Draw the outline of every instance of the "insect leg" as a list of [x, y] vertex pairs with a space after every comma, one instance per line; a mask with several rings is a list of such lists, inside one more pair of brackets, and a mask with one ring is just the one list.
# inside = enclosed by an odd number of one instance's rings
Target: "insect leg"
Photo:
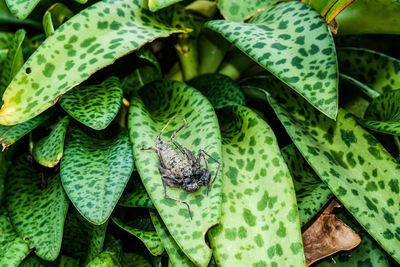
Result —
[[186, 120], [184, 115], [174, 115], [167, 123], [161, 131], [159, 135], [157, 136], [161, 136], [161, 135], [167, 127], [172, 120], [179, 116], [182, 117], [182, 118], [184, 122], [182, 126], [175, 131], [173, 133], [171, 136], [171, 141], [185, 156], [185, 151], [179, 143], [174, 139], [176, 134], [185, 127], [186, 123]]
[[208, 197], [208, 194], [212, 185], [215, 181], [218, 174], [219, 170], [221, 166], [221, 162], [202, 149], [200, 149], [198, 154], [198, 158], [197, 160], [199, 165], [198, 166], [200, 165], [200, 159], [203, 158], [204, 158], [207, 170], [209, 170], [208, 167], [208, 163], [204, 155], [206, 155], [218, 163], [218, 167], [216, 171], [215, 175], [212, 181], [208, 184], [207, 195]]
[[143, 144], [142, 145], [140, 149], [141, 150], [153, 150], [157, 152], [157, 149], [153, 147], [149, 147], [145, 148]]
[[187, 206], [190, 218], [192, 221], [192, 217], [189, 204], [187, 202], [172, 198], [168, 196], [166, 188], [166, 183], [164, 179], [166, 178], [162, 177], [163, 189], [164, 187], [165, 198], [168, 199], [178, 202], [179, 202], [186, 205]]

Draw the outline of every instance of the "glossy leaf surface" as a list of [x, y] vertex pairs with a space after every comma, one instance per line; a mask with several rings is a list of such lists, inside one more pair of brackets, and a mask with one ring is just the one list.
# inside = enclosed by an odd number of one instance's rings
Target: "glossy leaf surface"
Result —
[[267, 79], [259, 84], [268, 90], [272, 96], [267, 99], [296, 146], [318, 175], [328, 186], [333, 193], [360, 223], [395, 260], [400, 261], [400, 251], [399, 246], [400, 236], [397, 221], [400, 216], [399, 206], [400, 202], [398, 195], [400, 191], [399, 182], [400, 166], [374, 137], [356, 123], [352, 115], [341, 109], [336, 122], [329, 119], [316, 112], [308, 103], [304, 101], [287, 87], [275, 79]]
[[281, 266], [305, 266], [300, 227], [293, 183], [288, 169], [282, 157], [275, 137], [271, 128], [255, 113], [248, 108], [239, 106], [224, 109], [219, 116], [223, 143], [222, 147], [224, 163], [222, 215], [220, 224], [211, 229], [209, 237], [213, 250], [214, 258], [219, 266], [268, 266], [272, 265]]
[[20, 1], [10, 0], [5, 0], [7, 6], [12, 14], [17, 18], [22, 20], [26, 18], [33, 10], [40, 1], [41, 0], [24, 0]]
[[117, 114], [121, 104], [123, 94], [119, 79], [116, 77], [109, 77], [99, 85], [77, 86], [62, 96], [59, 101], [61, 107], [75, 119], [87, 126], [97, 130], [101, 130], [107, 127], [115, 117]]
[[183, 0], [148, 0], [148, 6], [150, 10], [150, 11], [154, 12], [158, 10], [174, 4]]
[[133, 184], [133, 188], [132, 191], [122, 196], [118, 203], [118, 205], [125, 207], [138, 207], [149, 208], [154, 209], [154, 206], [144, 187], [139, 180], [134, 180]]
[[337, 98], [338, 76], [336, 54], [332, 37], [323, 18], [309, 6], [300, 2], [292, 1], [279, 4], [261, 12], [252, 18], [248, 24], [218, 20], [208, 22], [205, 26], [219, 33], [259, 64], [268, 70], [291, 87], [324, 114], [333, 119], [337, 116], [338, 104]]
[[304, 226], [312, 217], [318, 213], [321, 209], [329, 200], [332, 196], [330, 189], [323, 183], [304, 159], [300, 153], [295, 147], [294, 145], [288, 145], [282, 149], [282, 154], [288, 166], [293, 179], [294, 186], [296, 191], [296, 196], [301, 226]]
[[41, 183], [39, 173], [32, 167], [30, 162], [26, 160], [24, 156], [20, 156], [9, 169], [6, 184], [6, 191], [5, 204], [9, 214], [11, 221], [19, 235], [29, 239], [29, 246], [35, 247], [35, 253], [41, 258], [50, 261], [55, 260], [59, 253], [63, 234], [64, 222], [66, 216], [69, 203], [68, 199], [61, 185], [60, 176], [49, 177], [47, 181], [47, 186], [44, 190], [40, 188]]
[[[136, 222], [134, 221], [130, 223], [125, 224], [122, 220], [115, 216], [114, 216], [110, 218], [112, 219], [112, 221], [119, 227], [129, 233], [133, 235], [142, 241], [151, 254], [155, 256], [160, 255], [161, 255], [164, 250], [164, 248], [157, 233], [154, 230], [152, 231], [146, 227], [148, 229], [142, 229], [140, 226], [140, 222]], [[150, 220], [147, 223], [151, 224]]]
[[107, 220], [118, 201], [129, 179], [133, 169], [133, 165], [132, 148], [127, 134], [124, 130], [114, 139], [106, 140], [102, 140], [91, 137], [78, 128], [71, 128], [67, 138], [64, 154], [61, 160], [60, 174], [63, 186], [68, 196], [76, 208], [86, 219], [95, 224], [102, 224]]
[[67, 130], [69, 124], [70, 118], [69, 116], [65, 116], [64, 118], [60, 120], [52, 131], [48, 136], [43, 138], [36, 143], [33, 149], [32, 155], [37, 162], [43, 166], [51, 168], [58, 164], [63, 154], [64, 148], [64, 142]]
[[243, 94], [236, 82], [227, 76], [220, 74], [206, 74], [197, 77], [186, 82], [191, 86], [199, 90], [203, 95], [207, 97], [215, 109], [222, 108], [227, 106], [238, 105], [245, 105], [245, 99]]
[[261, 0], [257, 1], [251, 0], [218, 0], [217, 5], [220, 10], [222, 14], [227, 20], [234, 21], [242, 21], [254, 15], [258, 12], [278, 2], [277, 0]]
[[[170, 119], [175, 115], [182, 115], [186, 117], [187, 125], [177, 134], [176, 141], [196, 154], [199, 149], [203, 149], [218, 159], [221, 160], [221, 142], [218, 122], [212, 106], [200, 92], [180, 82], [164, 80], [151, 83], [139, 90], [140, 95], [134, 95], [131, 101], [131, 107], [129, 111], [128, 126], [137, 168], [147, 192], [169, 231], [185, 254], [198, 265], [203, 266], [207, 265], [211, 257], [211, 251], [205, 242], [204, 235], [211, 226], [217, 224], [220, 215], [221, 193], [221, 171], [216, 179], [207, 197], [206, 195], [207, 187], [202, 187], [196, 193], [187, 193], [183, 189], [167, 187], [168, 195], [173, 198], [188, 202], [190, 206], [193, 219], [190, 219], [187, 207], [183, 204], [169, 199], [165, 199], [161, 176], [158, 170], [160, 164], [157, 154], [153, 151], [140, 150], [141, 146], [147, 147], [155, 145], [157, 135]], [[161, 139], [167, 143], [172, 133], [184, 123], [181, 118], [177, 117], [169, 125], [167, 130], [162, 134]], [[213, 160], [209, 160], [209, 169], [213, 178], [218, 166]]]
[[[154, 15], [141, 8], [144, 0], [133, 1], [129, 0], [107, 0], [98, 2], [76, 15], [58, 28], [52, 35], [48, 37], [27, 61], [21, 70], [12, 81], [3, 95], [4, 104], [0, 111], [0, 124], [16, 124], [30, 119], [55, 104], [56, 100], [68, 90], [85, 80], [94, 72], [112, 63], [118, 58], [136, 49], [155, 38], [169, 35], [177, 29], [163, 25]], [[19, 84], [24, 84], [23, 88]]]

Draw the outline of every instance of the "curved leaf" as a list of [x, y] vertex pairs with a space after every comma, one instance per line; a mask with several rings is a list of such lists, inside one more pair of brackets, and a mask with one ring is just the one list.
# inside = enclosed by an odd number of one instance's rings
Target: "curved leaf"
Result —
[[126, 132], [122, 131], [116, 138], [108, 140], [101, 140], [90, 137], [81, 130], [77, 128], [73, 128], [69, 131], [65, 148], [64, 155], [61, 160], [60, 173], [63, 186], [67, 194], [71, 201], [80, 213], [89, 221], [94, 224], [103, 224], [109, 217], [123, 192], [132, 172], [134, 163], [132, 155], [132, 150], [130, 141]]
[[239, 106], [223, 109], [219, 116], [223, 141], [222, 147], [224, 163], [222, 215], [220, 224], [210, 230], [209, 237], [213, 250], [214, 258], [219, 266], [268, 266], [272, 265], [281, 266], [305, 266], [299, 219], [293, 185], [289, 171], [280, 153], [277, 142], [272, 130], [261, 118], [248, 108]]
[[158, 10], [174, 4], [183, 0], [148, 0], [148, 6], [150, 10], [150, 11], [154, 12]]
[[[27, 120], [42, 112], [54, 104], [60, 96], [73, 87], [86, 79], [94, 72], [112, 63], [118, 58], [159, 37], [167, 36], [179, 30], [163, 25], [154, 15], [141, 8], [143, 0], [134, 1], [130, 0], [120, 0], [117, 5], [115, 0], [105, 0], [96, 3], [73, 17], [61, 26], [50, 36], [46, 39], [29, 59], [11, 82], [3, 96], [4, 104], [0, 111], [0, 124], [16, 124]], [[19, 84], [24, 84], [23, 88]]]
[[119, 78], [113, 76], [108, 78], [98, 85], [78, 86], [69, 91], [60, 98], [59, 103], [63, 109], [75, 119], [87, 126], [97, 130], [101, 130], [107, 127], [116, 116], [120, 107], [123, 93], [120, 84]]
[[0, 265], [5, 267], [8, 266], [18, 266], [23, 260], [30, 252], [29, 246], [27, 241], [25, 241], [15, 232], [14, 228], [9, 219], [6, 215], [0, 215]]
[[18, 158], [14, 161], [8, 172], [8, 176], [6, 182], [6, 191], [5, 204], [9, 214], [11, 221], [19, 235], [25, 237], [29, 240], [29, 245], [35, 247], [35, 252], [40, 258], [51, 261], [56, 259], [60, 251], [63, 233], [64, 223], [69, 203], [68, 199], [61, 185], [60, 179], [59, 175], [48, 178], [46, 189], [39, 188], [41, 183], [38, 172], [32, 167], [30, 162], [25, 159], [23, 155]]
[[188, 266], [195, 266], [189, 259], [182, 251], [178, 245], [172, 237], [168, 231], [161, 218], [156, 211], [149, 210], [149, 213], [155, 229], [160, 239], [163, 246], [168, 254], [169, 262], [171, 262], [173, 266], [177, 266], [181, 267]]
[[141, 255], [134, 253], [124, 253], [122, 256], [122, 260], [121, 262], [122, 266], [127, 266], [136, 267], [134, 266], [141, 267], [152, 267], [157, 265], [152, 265], [146, 258]]
[[319, 212], [330, 199], [333, 195], [329, 189], [319, 178], [304, 159], [294, 145], [288, 145], [281, 150], [283, 156], [288, 166], [293, 179], [294, 186], [296, 191], [297, 204], [298, 206], [301, 226], [303, 226], [315, 215]]
[[322, 17], [325, 17], [328, 24], [346, 7], [354, 1], [355, 0], [300, 0], [304, 3], [307, 3], [320, 13]]
[[[126, 224], [121, 221], [118, 217], [114, 216], [110, 217], [114, 223], [119, 227], [129, 233], [140, 239], [152, 255], [156, 256], [162, 254], [164, 250], [164, 248], [157, 233], [154, 231], [150, 231], [146, 229], [141, 229], [135, 225], [134, 221], [130, 224]], [[150, 220], [148, 223], [152, 224], [151, 223]]]
[[[204, 235], [211, 226], [217, 224], [220, 214], [221, 194], [221, 177], [217, 177], [207, 197], [207, 187], [203, 187], [196, 193], [187, 193], [183, 189], [167, 187], [168, 196], [189, 203], [193, 219], [189, 217], [188, 208], [183, 204], [165, 198], [161, 176], [158, 170], [160, 164], [157, 155], [154, 151], [144, 151], [140, 149], [142, 145], [146, 147], [155, 145], [157, 135], [170, 119], [175, 115], [182, 115], [186, 116], [187, 125], [176, 137], [177, 142], [195, 153], [201, 148], [218, 159], [221, 159], [221, 143], [219, 128], [216, 116], [211, 105], [205, 97], [196, 90], [180, 82], [165, 80], [151, 83], [139, 90], [140, 98], [137, 94], [133, 96], [129, 112], [128, 125], [138, 172], [149, 195], [169, 231], [185, 254], [198, 265], [203, 266], [207, 265], [211, 257], [211, 251], [205, 242]], [[182, 120], [175, 119], [170, 124], [166, 132], [160, 137], [164, 140], [169, 140], [172, 133], [182, 125]], [[213, 178], [218, 166], [217, 162], [209, 160], [209, 169]]]
[[227, 106], [238, 105], [245, 105], [245, 99], [243, 94], [238, 85], [232, 79], [227, 76], [220, 74], [206, 74], [197, 77], [187, 82], [190, 86], [194, 87], [200, 91], [204, 95], [208, 98], [215, 109], [222, 108]]
[[207, 27], [222, 34], [228, 40], [259, 64], [265, 68], [291, 87], [324, 114], [331, 118], [335, 119], [338, 108], [337, 94], [338, 82], [338, 76], [336, 54], [333, 40], [330, 32], [323, 18], [308, 5], [296, 1], [292, 1], [279, 4], [255, 15], [248, 24], [218, 20], [206, 23]]
[[248, 18], [254, 15], [258, 12], [269, 7], [278, 2], [278, 0], [261, 0], [257, 1], [251, 0], [220, 0], [216, 2], [219, 9], [222, 14], [227, 20], [234, 21], [243, 21]]
[[297, 147], [324, 183], [326, 183], [332, 192], [360, 223], [393, 258], [400, 263], [400, 237], [398, 223], [400, 212], [398, 208], [400, 204], [399, 193], [399, 165], [373, 136], [357, 124], [352, 115], [340, 109], [336, 122], [329, 119], [316, 112], [308, 103], [304, 101], [283, 84], [274, 79], [265, 79], [261, 86], [268, 89], [272, 96], [268, 97], [268, 101]]
[[51, 168], [58, 164], [63, 154], [64, 148], [64, 143], [65, 137], [69, 123], [70, 119], [69, 115], [64, 117], [64, 118], [60, 120], [50, 134], [37, 142], [34, 147], [32, 155], [37, 162], [43, 166]]
[[61, 3], [54, 3], [45, 13], [42, 22], [45, 34], [48, 36], [54, 33], [55, 30], [67, 20], [73, 16], [74, 16], [74, 14], [68, 7]]
[[125, 207], [140, 207], [154, 209], [154, 206], [144, 187], [141, 183], [140, 181], [135, 179], [133, 183], [133, 190], [127, 194], [123, 195], [120, 199], [118, 203], [118, 205]]
[[11, 13], [17, 18], [22, 20], [26, 18], [33, 10], [40, 1], [41, 0], [25, 0], [21, 1], [9, 0], [5, 0], [6, 3]]
[[94, 259], [88, 263], [87, 267], [96, 267], [113, 266], [122, 267], [121, 263], [122, 259], [122, 243], [120, 240], [116, 240], [110, 244], [109, 245], [103, 252]]
[[400, 60], [375, 51], [361, 48], [338, 48], [337, 52], [340, 72], [345, 74], [351, 77], [373, 89], [379, 93], [382, 93], [396, 89], [400, 89]]

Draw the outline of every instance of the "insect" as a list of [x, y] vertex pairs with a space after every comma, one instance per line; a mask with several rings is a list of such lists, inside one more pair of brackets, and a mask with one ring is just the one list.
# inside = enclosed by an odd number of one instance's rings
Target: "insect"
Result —
[[[195, 192], [199, 190], [200, 186], [208, 186], [207, 191], [207, 195], [218, 174], [221, 164], [221, 162], [202, 149], [199, 150], [197, 157], [188, 149], [180, 145], [175, 139], [176, 134], [184, 128], [187, 123], [184, 115], [174, 115], [167, 123], [160, 132], [156, 139], [156, 146], [146, 148], [142, 145], [141, 150], [153, 150], [157, 153], [161, 166], [158, 168], [161, 175], [164, 190], [165, 198], [185, 204], [187, 206], [190, 218], [192, 219], [189, 203], [169, 197], [167, 193], [166, 185], [177, 188], [181, 188], [188, 192]], [[161, 140], [161, 136], [172, 120], [179, 116], [183, 118], [184, 124], [171, 134], [171, 141], [183, 155], [183, 156], [169, 144]], [[207, 156], [218, 163], [218, 167], [212, 181], [210, 183], [211, 175], [208, 166]], [[205, 163], [205, 168], [201, 168], [200, 163], [203, 158]]]

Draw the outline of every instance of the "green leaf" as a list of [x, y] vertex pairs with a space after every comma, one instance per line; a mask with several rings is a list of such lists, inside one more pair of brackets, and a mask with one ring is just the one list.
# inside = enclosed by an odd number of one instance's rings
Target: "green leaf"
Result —
[[172, 264], [172, 266], [182, 266], [180, 267], [189, 266], [195, 266], [189, 259], [182, 251], [178, 245], [168, 231], [160, 216], [158, 215], [156, 211], [150, 210], [150, 216], [156, 231], [160, 239], [162, 244], [169, 256], [169, 260]]
[[60, 174], [63, 186], [67, 194], [71, 201], [80, 213], [91, 223], [99, 225], [104, 223], [109, 217], [123, 192], [132, 172], [134, 163], [132, 155], [132, 148], [126, 131], [122, 131], [117, 137], [109, 140], [100, 140], [89, 136], [81, 130], [77, 128], [71, 128], [68, 134], [64, 154], [61, 160]]
[[59, 263], [58, 267], [79, 267], [79, 260], [73, 258], [65, 255], [61, 255], [59, 259]]
[[87, 126], [97, 130], [101, 130], [107, 127], [116, 116], [120, 107], [123, 93], [120, 84], [119, 78], [113, 76], [108, 78], [98, 85], [78, 86], [74, 88], [61, 97], [59, 102], [62, 108], [75, 119]]
[[139, 180], [135, 179], [133, 182], [133, 190], [127, 194], [123, 195], [120, 199], [118, 203], [118, 205], [125, 207], [138, 207], [154, 209], [154, 206], [144, 187]]
[[282, 157], [275, 137], [271, 128], [255, 113], [246, 107], [238, 106], [223, 109], [219, 115], [223, 143], [222, 148], [224, 163], [222, 216], [219, 224], [210, 230], [209, 238], [213, 251], [214, 258], [219, 266], [290, 266], [305, 266], [300, 226], [293, 184], [289, 171]]
[[40, 1], [41, 0], [27, 0], [21, 1], [9, 0], [5, 0], [8, 7], [11, 13], [17, 18], [22, 20], [28, 17], [28, 16], [33, 10]]
[[40, 125], [45, 121], [51, 116], [51, 112], [46, 112], [28, 121], [12, 126], [8, 126], [0, 125], [0, 144], [2, 144], [3, 148], [4, 149], [8, 147], [13, 144], [25, 135], [33, 130]]
[[320, 13], [322, 17], [325, 17], [328, 24], [346, 7], [354, 1], [355, 0], [302, 0], [302, 2], [307, 4], [311, 6]]
[[[144, 0], [133, 1], [129, 0], [120, 0], [117, 5], [114, 0], [105, 0], [96, 3], [73, 17], [57, 29], [52, 35], [47, 38], [27, 61], [21, 70], [12, 81], [3, 95], [4, 104], [0, 112], [0, 124], [16, 124], [27, 120], [42, 112], [54, 104], [60, 96], [73, 87], [85, 80], [94, 72], [112, 63], [118, 58], [136, 49], [158, 37], [164, 37], [180, 30], [166, 26], [160, 22], [156, 16], [141, 8]], [[25, 84], [21, 89], [20, 83]]]
[[54, 33], [55, 30], [67, 20], [73, 16], [74, 16], [74, 14], [68, 7], [61, 3], [56, 3], [50, 7], [44, 14], [42, 22], [45, 34], [48, 36]]
[[227, 76], [220, 74], [206, 74], [197, 77], [187, 82], [190, 86], [194, 87], [200, 91], [203, 95], [207, 97], [215, 109], [222, 108], [227, 106], [238, 105], [245, 105], [245, 99], [243, 94], [239, 87], [232, 79]]
[[1, 206], [4, 194], [4, 182], [6, 178], [7, 169], [9, 164], [8, 163], [6, 157], [6, 152], [0, 151], [0, 204]]
[[0, 215], [0, 266], [4, 267], [9, 266], [18, 266], [22, 261], [30, 252], [27, 242], [22, 239], [15, 231], [14, 228], [9, 219], [6, 215]]
[[338, 266], [343, 267], [366, 266], [371, 266], [388, 267], [389, 265], [386, 256], [384, 252], [379, 246], [362, 228], [359, 224], [353, 221], [351, 215], [346, 210], [342, 208], [339, 212], [335, 212], [336, 216], [350, 227], [356, 232], [358, 233], [362, 241], [354, 250], [348, 251], [343, 251], [336, 254], [331, 257], [327, 258], [321, 262], [315, 264], [316, 267], [321, 267]]
[[268, 89], [272, 96], [267, 99], [296, 146], [318, 175], [328, 186], [332, 192], [360, 223], [389, 254], [400, 263], [400, 250], [398, 249], [400, 238], [398, 223], [400, 213], [398, 208], [400, 204], [399, 193], [399, 165], [373, 136], [357, 124], [352, 115], [340, 109], [336, 122], [329, 119], [314, 111], [310, 105], [299, 97], [283, 84], [274, 79], [265, 79], [261, 86]]
[[296, 191], [297, 204], [298, 206], [301, 226], [303, 226], [322, 209], [323, 206], [329, 201], [332, 196], [332, 194], [328, 187], [322, 182], [301, 155], [294, 145], [288, 145], [281, 150], [283, 156], [288, 166], [293, 179], [294, 186]]
[[35, 252], [40, 258], [51, 261], [56, 259], [60, 251], [63, 233], [64, 223], [69, 203], [67, 196], [62, 188], [59, 175], [48, 178], [46, 189], [41, 189], [40, 185], [41, 183], [38, 172], [32, 167], [31, 163], [24, 158], [24, 156], [21, 156], [15, 160], [9, 169], [6, 184], [6, 191], [5, 204], [10, 216], [11, 221], [19, 235], [24, 237], [29, 240], [29, 245], [35, 247]]
[[121, 262], [122, 266], [126, 266], [135, 267], [135, 266], [140, 267], [153, 267], [153, 266], [146, 258], [141, 255], [134, 253], [123, 253]]
[[265, 9], [273, 5], [279, 1], [277, 0], [261, 0], [257, 1], [251, 0], [220, 0], [216, 3], [222, 15], [228, 20], [233, 21], [243, 21], [254, 15], [261, 10]]
[[400, 88], [400, 60], [375, 51], [361, 48], [340, 48], [337, 50], [340, 72], [353, 78], [380, 93], [382, 93]]
[[352, 3], [355, 1], [353, 0], [330, 0], [335, 3], [333, 5], [326, 14], [326, 19], [327, 23], [329, 23], [333, 21], [338, 15], [341, 12]]
[[25, 38], [26, 32], [22, 28], [16, 32], [14, 37], [12, 40], [5, 59], [5, 64], [2, 64], [2, 68], [0, 78], [0, 96], [2, 96], [8, 85], [15, 75], [20, 69], [23, 64], [24, 64], [24, 60], [22, 52], [22, 44]]
[[[0, 49], [8, 49], [12, 46], [13, 40], [15, 36], [15, 34], [14, 33], [1, 31], [0, 34]], [[1, 2], [0, 4], [0, 14], [4, 12], [1, 9]]]
[[144, 227], [139, 225], [144, 223], [139, 221], [145, 219], [141, 219], [135, 220], [130, 223], [126, 224], [121, 221], [118, 217], [112, 215], [111, 219], [117, 226], [141, 240], [152, 255], [157, 256], [163, 254], [164, 248], [157, 233], [151, 229], [152, 227], [150, 219], [146, 219], [145, 225], [150, 223], [151, 227]]
[[65, 227], [63, 241], [62, 245], [63, 253], [72, 256], [81, 260], [81, 264], [85, 265], [99, 255], [102, 251], [105, 238], [106, 230], [108, 223], [105, 223], [101, 225], [94, 225], [90, 223], [84, 218], [74, 209], [68, 212], [67, 217], [65, 223]]
[[254, 16], [248, 24], [218, 20], [206, 23], [207, 27], [222, 34], [228, 40], [259, 64], [265, 68], [291, 87], [324, 114], [331, 118], [335, 119], [338, 108], [337, 94], [338, 82], [338, 76], [336, 54], [333, 40], [330, 32], [323, 18], [308, 5], [296, 1], [292, 1], [279, 4], [261, 12]]
[[121, 260], [122, 262], [122, 243], [120, 240], [116, 240], [110, 244], [109, 245], [104, 252], [103, 252], [89, 263], [86, 267], [98, 267], [111, 266], [122, 267]]
[[[189, 193], [180, 188], [167, 188], [168, 195], [172, 198], [187, 202], [190, 206], [193, 219], [189, 216], [188, 208], [184, 204], [165, 198], [161, 176], [158, 170], [160, 163], [156, 153], [152, 151], [144, 151], [139, 148], [144, 147], [155, 146], [157, 136], [169, 120], [175, 115], [182, 115], [186, 117], [187, 125], [176, 137], [177, 142], [194, 153], [203, 149], [216, 158], [221, 160], [221, 142], [218, 122], [212, 106], [204, 96], [196, 90], [180, 82], [167, 80], [152, 82], [139, 90], [140, 97], [136, 94], [132, 97], [128, 120], [128, 126], [132, 143], [136, 166], [147, 192], [169, 231], [183, 251], [195, 264], [206, 267], [211, 257], [211, 251], [205, 242], [204, 236], [208, 229], [217, 223], [220, 215], [221, 195], [221, 177], [217, 177], [207, 197], [207, 187], [203, 187], [197, 192]], [[169, 140], [173, 131], [177, 130], [184, 122], [176, 117], [169, 125], [167, 132], [162, 133], [161, 140]], [[215, 174], [218, 165], [215, 161], [209, 160], [209, 167], [212, 178]]]
[[136, 55], [140, 58], [145, 60], [152, 64], [157, 70], [161, 77], [162, 72], [161, 67], [157, 59], [149, 46], [144, 46], [143, 48], [139, 49], [136, 53]]
[[64, 118], [60, 120], [52, 131], [48, 136], [43, 138], [36, 143], [33, 149], [33, 153], [32, 154], [35, 160], [40, 164], [46, 167], [52, 168], [58, 164], [63, 154], [64, 148], [64, 142], [67, 130], [69, 124], [70, 118], [69, 116], [65, 116]]
[[359, 118], [356, 120], [364, 126], [372, 130], [389, 134], [396, 135], [400, 135], [400, 89], [397, 90], [389, 91], [381, 95], [373, 100], [368, 107], [365, 114], [363, 119]]
[[183, 0], [148, 0], [148, 6], [150, 11], [154, 12], [161, 9], [169, 6], [179, 2]]

